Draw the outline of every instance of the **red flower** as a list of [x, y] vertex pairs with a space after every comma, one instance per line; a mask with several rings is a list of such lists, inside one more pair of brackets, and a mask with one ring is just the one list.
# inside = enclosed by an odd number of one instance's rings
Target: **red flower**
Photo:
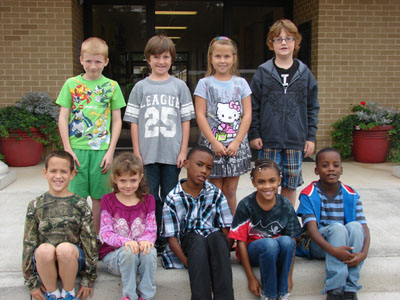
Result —
[[361, 101], [360, 103], [363, 107], [364, 105], [365, 107], [366, 103], [365, 101]]

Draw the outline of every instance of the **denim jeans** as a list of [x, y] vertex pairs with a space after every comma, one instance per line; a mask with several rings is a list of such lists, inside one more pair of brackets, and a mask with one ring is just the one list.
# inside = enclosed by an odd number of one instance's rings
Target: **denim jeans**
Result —
[[295, 248], [295, 242], [290, 236], [281, 236], [275, 239], [273, 238], [265, 238], [256, 240], [250, 243], [247, 247], [250, 262], [252, 266], [260, 266], [261, 282], [264, 295], [269, 298], [279, 298], [277, 297], [288, 293], [288, 278], [293, 260]]
[[[222, 232], [218, 231], [210, 234], [206, 237], [195, 233], [188, 233], [184, 235], [181, 240], [182, 249], [187, 257], [188, 270], [190, 282], [191, 294], [191, 300], [233, 300], [234, 296], [232, 278], [232, 271], [230, 261], [230, 251], [226, 237]], [[214, 297], [210, 294], [213, 290]]]
[[155, 199], [156, 208], [155, 212], [157, 225], [157, 239], [159, 236], [161, 225], [163, 204], [165, 198], [172, 189], [177, 185], [179, 178], [180, 169], [175, 165], [162, 164], [158, 163], [148, 164], [144, 166], [146, 181], [151, 193]]
[[[105, 270], [110, 273], [116, 275], [120, 275], [121, 277], [123, 288], [123, 296], [129, 297], [130, 300], [136, 300], [139, 298], [136, 292], [136, 288], [140, 295], [145, 299], [151, 299], [155, 296], [156, 288], [154, 281], [154, 277], [157, 266], [157, 254], [155, 248], [154, 248], [146, 255], [141, 254], [137, 255], [125, 249], [125, 246], [118, 249], [107, 254], [102, 260]], [[139, 275], [139, 283], [136, 287], [137, 272]]]
[[[344, 263], [335, 257], [327, 253], [312, 241], [311, 244], [311, 255], [316, 258], [325, 258], [326, 272], [326, 276], [324, 290], [321, 292], [325, 293], [330, 290], [341, 288], [348, 292], [357, 292], [362, 286], [358, 282], [360, 275], [360, 270], [363, 263], [355, 267], [349, 267]], [[365, 235], [362, 225], [358, 222], [354, 221], [344, 225], [338, 223], [334, 223], [319, 229], [319, 231], [328, 243], [335, 247], [346, 246], [354, 247], [353, 252], [361, 252], [364, 243]]]

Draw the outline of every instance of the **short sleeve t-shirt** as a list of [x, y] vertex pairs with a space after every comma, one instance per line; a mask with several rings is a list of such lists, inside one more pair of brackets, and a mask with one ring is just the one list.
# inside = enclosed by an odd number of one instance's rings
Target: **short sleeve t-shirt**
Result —
[[182, 136], [182, 122], [188, 121], [194, 118], [194, 108], [191, 94], [184, 81], [170, 75], [170, 78], [164, 81], [154, 81], [147, 77], [143, 80], [139, 81], [134, 87], [129, 97], [127, 108], [125, 113], [124, 120], [133, 123], [138, 124], [139, 132], [139, 139], [140, 151], [144, 164], [161, 163], [166, 164], [175, 165], [181, 148]]
[[[341, 185], [339, 184], [336, 192], [330, 197], [324, 190], [319, 180], [314, 183], [317, 192], [318, 192], [321, 202], [320, 213], [320, 219], [319, 228], [327, 226], [334, 223], [339, 223], [345, 225], [345, 218], [343, 196]], [[366, 224], [366, 219], [363, 210], [361, 201], [358, 197], [356, 204], [356, 221], [362, 224]], [[303, 226], [304, 225], [311, 221], [317, 221], [316, 215], [312, 214], [305, 214], [302, 217]]]
[[111, 139], [110, 125], [111, 123], [111, 111], [126, 106], [125, 101], [121, 90], [117, 82], [109, 79], [104, 76], [97, 80], [90, 81], [86, 80], [81, 75], [68, 79], [65, 83], [56, 101], [58, 105], [71, 109], [71, 112], [68, 125], [68, 131], [70, 144], [73, 149], [94, 150], [107, 150]]
[[240, 241], [244, 241], [248, 244], [256, 240], [264, 238], [276, 238], [282, 235], [293, 237], [301, 231], [301, 227], [293, 207], [290, 201], [284, 197], [281, 197], [278, 193], [276, 196], [276, 204], [271, 210], [267, 211], [263, 210], [258, 204], [256, 198], [256, 191], [239, 202], [232, 224], [229, 237]]
[[[250, 88], [246, 80], [240, 77], [232, 76], [231, 80], [225, 81], [219, 81], [214, 76], [210, 76], [201, 79], [198, 83], [195, 90], [194, 95], [201, 97], [207, 101], [207, 121], [216, 139], [225, 145], [227, 145], [234, 140], [239, 129], [243, 112], [242, 100], [251, 94]], [[201, 137], [205, 138], [203, 133]]]

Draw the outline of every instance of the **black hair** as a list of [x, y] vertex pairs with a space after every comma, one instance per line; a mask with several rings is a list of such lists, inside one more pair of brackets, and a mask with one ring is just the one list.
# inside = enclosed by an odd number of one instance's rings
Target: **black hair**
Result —
[[203, 152], [205, 152], [211, 155], [212, 156], [214, 155], [212, 151], [207, 147], [202, 145], [197, 145], [193, 147], [192, 147], [188, 153], [186, 158], [187, 160], [190, 159], [193, 154], [198, 151]]
[[255, 170], [259, 170], [266, 168], [266, 169], [268, 168], [275, 169], [279, 177], [281, 174], [279, 167], [275, 161], [268, 159], [259, 159], [257, 160], [256, 160], [254, 165], [250, 173], [250, 178], [252, 179], [254, 178]]
[[70, 166], [69, 168], [71, 172], [75, 169], [74, 160], [71, 154], [63, 150], [54, 150], [46, 156], [45, 161], [45, 169], [47, 170], [48, 168], [49, 160], [54, 157], [55, 157], [67, 160], [69, 162]]
[[338, 154], [341, 160], [341, 157], [340, 152], [336, 149], [332, 147], [326, 147], [318, 151], [317, 155], [316, 153], [316, 157], [315, 162], [317, 167], [318, 166], [319, 158], [322, 153], [329, 152], [334, 152]]

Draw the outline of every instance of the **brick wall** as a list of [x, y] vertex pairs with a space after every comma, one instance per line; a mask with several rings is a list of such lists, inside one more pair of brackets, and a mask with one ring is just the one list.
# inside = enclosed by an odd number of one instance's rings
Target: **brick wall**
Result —
[[313, 46], [316, 42], [317, 68], [316, 73], [319, 86], [319, 98], [321, 106], [319, 128], [317, 138], [317, 149], [331, 145], [330, 133], [332, 129], [331, 124], [343, 116], [349, 113], [352, 104], [357, 104], [362, 101], [373, 101], [387, 107], [400, 107], [400, 2], [395, 0], [319, 0], [317, 11], [317, 24], [314, 24], [315, 17], [314, 9], [303, 10], [308, 4], [311, 8], [309, 1], [301, 0], [294, 0], [294, 14], [296, 23], [300, 23], [308, 18], [313, 20]]
[[[54, 100], [66, 78], [72, 76], [76, 68], [72, 61], [76, 56], [76, 46], [73, 42], [73, 33], [76, 37], [82, 33], [82, 13], [77, 1], [65, 0], [50, 1], [40, 0], [0, 0], [0, 86], [1, 90], [0, 97], [0, 106], [12, 104], [19, 100], [21, 96], [30, 91], [46, 91]], [[75, 15], [71, 17], [73, 10]], [[80, 29], [74, 28], [79, 25]], [[71, 25], [74, 20], [74, 27]]]

